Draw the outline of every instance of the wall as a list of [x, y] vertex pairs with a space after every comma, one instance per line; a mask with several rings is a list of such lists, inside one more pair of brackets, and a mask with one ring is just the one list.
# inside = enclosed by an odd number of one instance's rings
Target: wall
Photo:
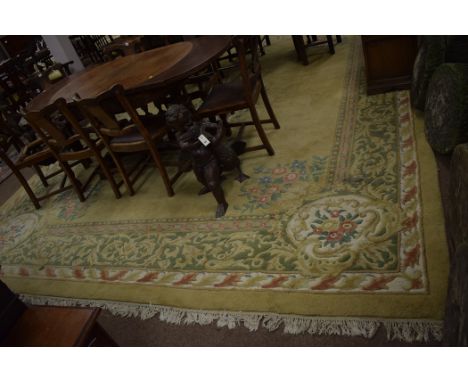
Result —
[[42, 36], [54, 58], [56, 62], [63, 63], [70, 61], [74, 62], [70, 67], [73, 72], [82, 71], [84, 67], [81, 61], [69, 39], [67, 35], [44, 35]]

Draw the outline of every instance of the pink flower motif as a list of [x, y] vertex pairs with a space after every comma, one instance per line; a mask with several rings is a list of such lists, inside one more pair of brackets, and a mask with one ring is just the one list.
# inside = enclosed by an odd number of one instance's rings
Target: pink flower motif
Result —
[[298, 177], [299, 176], [295, 173], [288, 173], [288, 174], [283, 177], [285, 178], [283, 178], [285, 182], [291, 182], [295, 181]]
[[281, 189], [277, 186], [271, 186], [268, 191], [269, 191], [269, 193], [273, 194], [273, 193], [281, 191], [279, 190]]
[[335, 210], [331, 212], [331, 216], [335, 218], [339, 216], [340, 215], [340, 211], [339, 210]]
[[272, 173], [275, 175], [279, 175], [283, 174], [287, 172], [287, 168], [276, 168], [272, 170]]
[[261, 196], [258, 200], [259, 202], [263, 204], [263, 203], [267, 203], [270, 199], [271, 198], [267, 195], [265, 195]]
[[254, 187], [249, 189], [250, 193], [256, 193], [260, 190], [258, 188]]
[[339, 231], [331, 231], [328, 235], [326, 240], [329, 241], [333, 242], [340, 241], [343, 237], [343, 232]]

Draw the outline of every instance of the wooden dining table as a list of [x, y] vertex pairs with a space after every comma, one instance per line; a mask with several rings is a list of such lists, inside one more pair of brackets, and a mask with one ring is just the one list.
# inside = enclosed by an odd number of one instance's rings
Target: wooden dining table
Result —
[[125, 89], [147, 91], [154, 89], [166, 87], [183, 80], [207, 67], [231, 46], [232, 36], [207, 36], [177, 43], [135, 54], [118, 58], [112, 61], [86, 69], [70, 76], [37, 95], [26, 107], [26, 112], [38, 111], [51, 104], [58, 99], [63, 97], [68, 103], [78, 99], [85, 99], [94, 98], [117, 84], [122, 85]]

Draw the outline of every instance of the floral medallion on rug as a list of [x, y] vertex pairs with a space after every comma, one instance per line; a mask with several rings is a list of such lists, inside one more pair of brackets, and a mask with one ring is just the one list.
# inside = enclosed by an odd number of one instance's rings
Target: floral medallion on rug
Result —
[[260, 324], [272, 330], [282, 326], [286, 332], [372, 336], [380, 324], [384, 325], [389, 336], [408, 340], [440, 338], [448, 266], [443, 217], [434, 158], [424, 138], [421, 118], [412, 114], [408, 91], [366, 96], [361, 48], [357, 38], [349, 38], [339, 45], [335, 56], [318, 55], [309, 66], [301, 67], [294, 59], [292, 43], [285, 38], [276, 38], [263, 60], [265, 79], [270, 98], [281, 125], [281, 130], [266, 129], [277, 154], [271, 158], [264, 152], [249, 153], [242, 157], [243, 169], [251, 178], [239, 185], [229, 173], [223, 184], [229, 205], [226, 217], [214, 219], [215, 202], [211, 195], [197, 196], [199, 186], [192, 174], [186, 174], [176, 186], [176, 196], [168, 199], [156, 171], [150, 171], [136, 195], [116, 200], [105, 182], [95, 184], [86, 202], [81, 204], [73, 193], [65, 193], [47, 202], [41, 210], [35, 211], [25, 193], [19, 190], [0, 210], [0, 259], [2, 279], [31, 302], [104, 306], [118, 313], [149, 317], [156, 314], [169, 322], [229, 325], [243, 324], [254, 331]]

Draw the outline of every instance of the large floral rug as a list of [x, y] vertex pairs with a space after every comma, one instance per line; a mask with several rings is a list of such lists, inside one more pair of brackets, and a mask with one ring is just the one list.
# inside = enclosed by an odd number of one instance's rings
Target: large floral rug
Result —
[[[36, 211], [22, 190], [1, 207], [0, 240], [1, 278], [28, 301], [61, 304], [84, 304], [104, 306], [120, 314], [136, 314], [144, 318], [157, 314], [169, 322], [229, 325], [243, 324], [254, 331], [260, 324], [272, 330], [282, 326], [289, 333], [319, 333], [372, 336], [382, 323], [390, 336], [408, 340], [440, 337], [448, 269], [448, 257], [434, 158], [424, 138], [422, 118], [411, 111], [408, 91], [366, 96], [361, 48], [357, 38], [346, 38], [333, 57], [319, 48], [311, 53], [311, 64], [303, 66], [296, 62], [292, 42], [286, 37], [276, 37], [262, 60], [267, 90], [281, 126], [280, 131], [268, 127], [267, 132], [276, 152], [274, 158], [260, 151], [243, 155], [243, 170], [251, 178], [240, 184], [229, 173], [223, 185], [229, 205], [226, 217], [214, 219], [215, 202], [211, 195], [196, 196], [200, 187], [192, 174], [186, 174], [176, 185], [174, 198], [168, 198], [156, 170], [148, 171], [135, 196], [116, 200], [105, 181], [95, 184], [87, 201], [81, 204], [73, 193], [61, 194]], [[257, 140], [251, 131], [248, 140]]]

